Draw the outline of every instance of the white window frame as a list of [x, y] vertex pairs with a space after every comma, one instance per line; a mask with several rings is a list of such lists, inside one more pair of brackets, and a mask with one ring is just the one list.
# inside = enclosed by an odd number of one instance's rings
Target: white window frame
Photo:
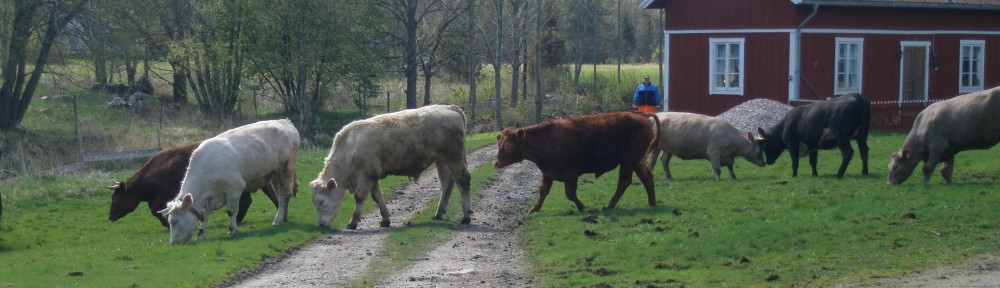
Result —
[[[746, 83], [745, 70], [745, 38], [709, 38], [709, 77], [708, 81], [709, 87], [709, 95], [743, 95]], [[720, 44], [725, 44], [729, 45], [736, 44], [739, 48], [739, 64], [737, 75], [740, 83], [734, 87], [718, 87], [716, 80], [716, 60], [717, 51], [716, 46]], [[729, 66], [730, 58], [728, 57], [729, 53], [726, 53], [726, 71], [733, 71]]]
[[[834, 72], [833, 79], [834, 95], [840, 95], [850, 93], [860, 93], [862, 89], [863, 77], [863, 72], [864, 38], [850, 38], [838, 37], [835, 39], [834, 60]], [[843, 74], [850, 79], [850, 74], [852, 65], [856, 71], [857, 83], [853, 83], [854, 85], [846, 87], [841, 87], [838, 79], [841, 74]], [[856, 59], [846, 59], [842, 57], [841, 49], [842, 45], [857, 45], [858, 54]], [[841, 60], [846, 60], [847, 71], [841, 71], [841, 67], [839, 64]]]
[[[960, 40], [958, 71], [958, 81], [959, 93], [967, 93], [981, 91], [984, 89], [983, 83], [984, 78], [985, 46], [985, 40]], [[966, 56], [965, 51], [965, 47], [976, 47], [979, 49], [978, 58], [972, 60], [979, 62], [972, 68], [976, 70], [968, 73], [963, 71]], [[977, 75], [979, 79], [977, 86], [968, 86], [963, 83], [963, 78], [964, 74]]]

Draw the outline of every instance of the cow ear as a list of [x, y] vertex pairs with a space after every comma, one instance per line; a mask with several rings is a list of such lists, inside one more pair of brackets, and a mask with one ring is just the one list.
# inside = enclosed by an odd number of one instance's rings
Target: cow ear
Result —
[[752, 142], [756, 141], [755, 140], [755, 137], [753, 136], [751, 132], [747, 132], [747, 139]]
[[515, 134], [518, 139], [523, 139], [525, 137], [525, 133], [524, 129], [518, 129]]
[[903, 149], [901, 152], [901, 157], [902, 159], [906, 159], [910, 157], [908, 149]]
[[758, 127], [757, 130], [758, 134], [763, 138], [767, 138], [767, 133], [762, 128]]
[[333, 189], [337, 187], [337, 183], [336, 183], [335, 179], [331, 178], [326, 182], [326, 188], [329, 189]]
[[193, 202], [193, 196], [189, 193], [183, 196], [180, 209], [181, 208], [185, 208], [190, 207]]
[[496, 138], [498, 141], [502, 139], [503, 138], [503, 134], [498, 134], [497, 133]]

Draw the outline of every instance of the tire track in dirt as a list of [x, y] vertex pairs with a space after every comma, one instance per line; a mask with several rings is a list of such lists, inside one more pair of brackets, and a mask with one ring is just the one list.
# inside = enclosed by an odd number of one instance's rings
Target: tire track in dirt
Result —
[[[341, 287], [364, 273], [373, 258], [382, 253], [381, 245], [385, 237], [398, 229], [431, 201], [440, 197], [440, 183], [435, 169], [426, 172], [416, 181], [397, 189], [391, 199], [386, 199], [386, 203], [391, 215], [392, 227], [383, 228], [378, 225], [381, 218], [377, 208], [363, 215], [357, 230], [342, 229], [323, 236], [305, 245], [290, 249], [278, 257], [268, 260], [254, 268], [237, 274], [219, 286], [224, 287]], [[466, 159], [467, 167], [470, 171], [480, 165], [490, 163], [496, 153], [496, 147], [491, 145], [468, 153]], [[485, 217], [477, 210], [473, 210], [473, 224], [478, 223]], [[460, 195], [456, 188], [452, 191], [454, 196]]]
[[455, 232], [451, 239], [439, 245], [407, 270], [388, 277], [377, 287], [515, 287], [536, 286], [529, 273], [531, 269], [525, 258], [525, 253], [519, 245], [518, 237], [523, 220], [527, 213], [528, 202], [542, 176], [534, 164], [526, 161], [497, 171], [494, 177], [478, 191], [473, 223], [463, 227]]

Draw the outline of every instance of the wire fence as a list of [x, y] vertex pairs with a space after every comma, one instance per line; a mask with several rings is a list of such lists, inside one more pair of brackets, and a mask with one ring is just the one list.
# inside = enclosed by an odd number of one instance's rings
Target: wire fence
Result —
[[918, 114], [924, 110], [928, 105], [947, 99], [930, 99], [932, 100], [904, 101], [871, 101], [871, 126], [873, 130], [905, 133], [909, 131], [913, 124]]

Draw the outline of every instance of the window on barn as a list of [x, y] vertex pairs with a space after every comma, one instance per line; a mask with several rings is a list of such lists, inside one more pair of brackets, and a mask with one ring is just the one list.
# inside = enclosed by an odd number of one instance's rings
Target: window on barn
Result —
[[744, 38], [711, 38], [710, 40], [709, 86], [709, 94], [743, 95], [744, 81]]
[[834, 94], [839, 95], [853, 92], [860, 93], [861, 89], [863, 38], [843, 38], [837, 37], [836, 41], [834, 85]]
[[983, 82], [982, 80], [984, 68], [984, 51], [985, 41], [981, 40], [961, 40], [960, 47], [959, 93], [968, 93], [983, 90]]

